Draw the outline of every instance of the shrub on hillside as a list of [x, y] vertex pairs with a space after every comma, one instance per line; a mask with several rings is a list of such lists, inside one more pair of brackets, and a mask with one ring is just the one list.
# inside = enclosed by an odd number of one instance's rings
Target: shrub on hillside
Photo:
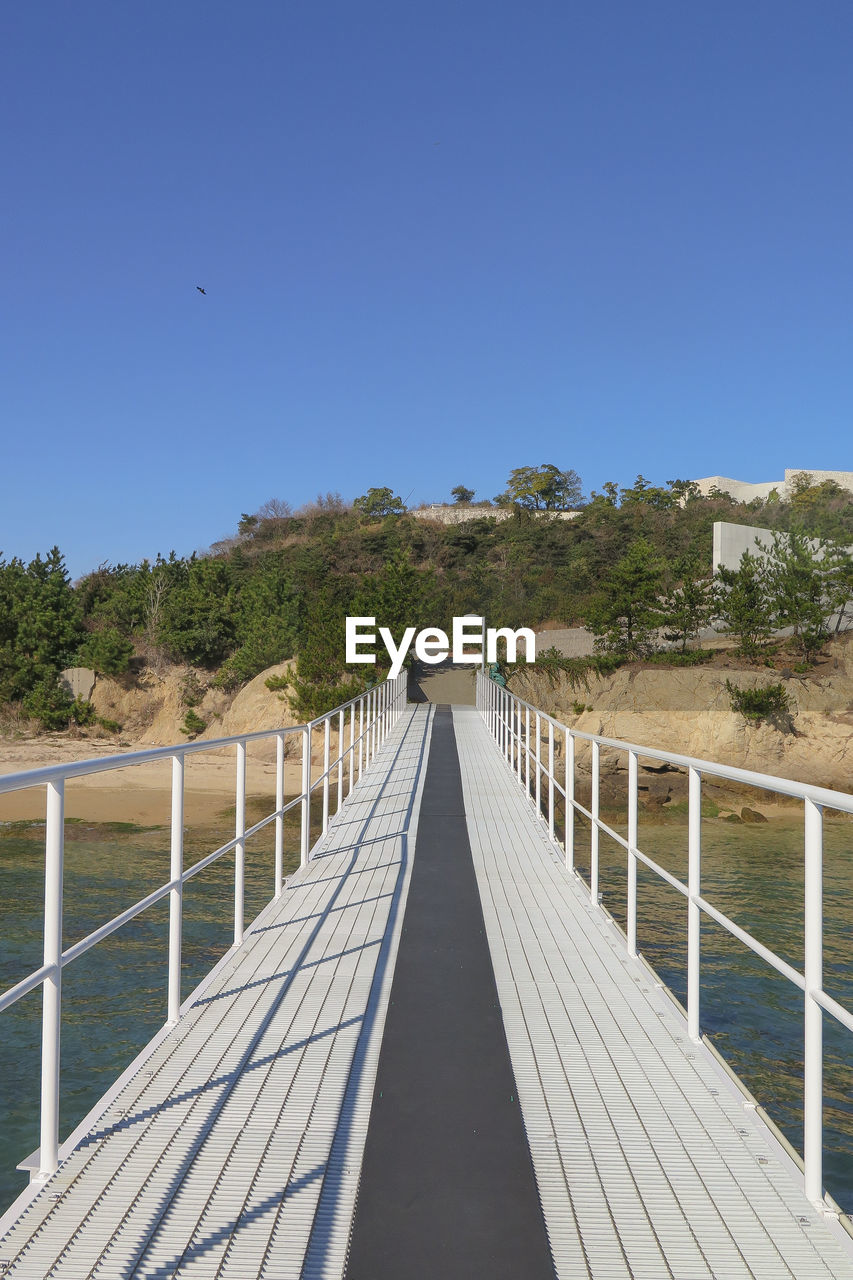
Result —
[[122, 637], [115, 628], [108, 628], [102, 631], [92, 632], [79, 648], [76, 659], [78, 665], [91, 668], [97, 673], [112, 676], [121, 674], [127, 670], [133, 654], [133, 646], [131, 642]]
[[747, 721], [756, 725], [766, 721], [782, 732], [791, 731], [793, 727], [793, 717], [787, 692], [781, 682], [748, 688], [738, 688], [727, 678], [726, 688], [730, 696], [732, 709], [742, 715]]

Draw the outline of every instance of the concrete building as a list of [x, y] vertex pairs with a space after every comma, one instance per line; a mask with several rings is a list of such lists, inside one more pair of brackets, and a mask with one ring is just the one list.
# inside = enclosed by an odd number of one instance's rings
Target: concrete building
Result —
[[842, 488], [853, 493], [853, 472], [849, 471], [786, 469], [782, 480], [753, 483], [720, 476], [706, 477], [695, 481], [701, 493], [706, 496], [715, 488], [730, 495], [738, 501], [746, 503], [757, 499], [766, 500], [774, 489], [780, 499], [788, 499], [793, 491], [793, 481], [795, 476], [805, 473], [811, 477], [814, 484], [819, 484], [826, 480], [832, 480]]

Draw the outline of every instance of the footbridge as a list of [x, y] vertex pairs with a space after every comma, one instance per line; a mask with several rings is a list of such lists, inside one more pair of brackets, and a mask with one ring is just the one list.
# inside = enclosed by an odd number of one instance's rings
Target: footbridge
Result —
[[[42, 987], [41, 1141], [29, 1163], [33, 1180], [0, 1221], [0, 1275], [46, 1277], [347, 1277], [351, 1280], [451, 1277], [719, 1280], [853, 1277], [853, 1249], [846, 1216], [824, 1191], [822, 1163], [822, 1026], [827, 1017], [853, 1031], [851, 1013], [823, 990], [821, 862], [823, 807], [853, 812], [853, 797], [577, 733], [479, 676], [476, 706], [411, 705], [401, 677], [306, 726], [0, 777], [0, 792], [43, 786], [47, 816], [43, 963], [0, 997], [0, 1010]], [[157, 902], [169, 901], [169, 962], [163, 1028], [93, 1110], [66, 1138], [59, 1113], [62, 974], [77, 958]], [[68, 942], [62, 928], [64, 789], [69, 778], [139, 765], [155, 756], [172, 762], [171, 864], [161, 886], [87, 937]], [[701, 861], [701, 787], [708, 776], [759, 785], [799, 800], [804, 808], [805, 949], [802, 967], [792, 966], [740, 927], [704, 894]], [[804, 1151], [791, 1150], [702, 1036], [702, 918], [727, 928], [800, 991], [804, 1008]], [[181, 1000], [182, 895], [188, 880], [219, 857], [234, 861], [234, 944], [196, 990]], [[194, 752], [227, 747], [236, 753], [235, 836], [189, 867], [183, 852], [184, 764]], [[638, 866], [666, 880], [683, 896], [687, 926], [687, 1005], [683, 1010], [639, 955], [637, 937]], [[682, 884], [638, 840], [638, 762], [642, 756], [687, 771], [689, 877]], [[244, 924], [244, 868], [253, 835], [268, 825], [275, 830], [271, 900], [251, 924]], [[264, 738], [275, 742], [277, 786], [266, 817], [246, 826], [246, 758]], [[624, 852], [628, 907], [624, 933], [599, 902], [599, 840], [615, 840]], [[620, 754], [626, 766], [626, 830], [607, 825], [600, 800], [602, 759]], [[285, 876], [289, 812], [299, 815], [299, 869]], [[302, 790], [287, 798], [284, 761], [298, 755]], [[579, 875], [574, 852], [584, 838], [590, 874]]]

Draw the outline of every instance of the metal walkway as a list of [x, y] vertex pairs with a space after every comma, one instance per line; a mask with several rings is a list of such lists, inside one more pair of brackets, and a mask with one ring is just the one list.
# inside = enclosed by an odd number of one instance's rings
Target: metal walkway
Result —
[[[216, 967], [178, 1025], [160, 1037], [0, 1244], [0, 1275], [42, 1278], [343, 1277], [381, 1041], [411, 873], [434, 711], [421, 706], [406, 710], [307, 867], [291, 878], [281, 899], [262, 912], [242, 947]], [[468, 831], [506, 1035], [556, 1273], [560, 1278], [701, 1280], [853, 1278], [853, 1250], [839, 1224], [822, 1219], [804, 1197], [798, 1175], [706, 1050], [690, 1041], [678, 1010], [655, 990], [644, 967], [630, 960], [616, 930], [566, 873], [543, 825], [515, 783], [474, 708], [453, 709]]]

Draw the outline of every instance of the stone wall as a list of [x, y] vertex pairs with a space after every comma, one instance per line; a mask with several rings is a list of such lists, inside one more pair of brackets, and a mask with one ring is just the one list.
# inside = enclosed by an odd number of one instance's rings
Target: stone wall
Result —
[[[410, 514], [421, 520], [432, 521], [448, 525], [454, 525], [485, 518], [500, 522], [513, 516], [513, 508], [489, 506], [444, 504], [434, 504], [412, 510]], [[532, 514], [542, 517], [564, 520], [572, 520], [582, 513], [578, 511], [539, 511]]]

